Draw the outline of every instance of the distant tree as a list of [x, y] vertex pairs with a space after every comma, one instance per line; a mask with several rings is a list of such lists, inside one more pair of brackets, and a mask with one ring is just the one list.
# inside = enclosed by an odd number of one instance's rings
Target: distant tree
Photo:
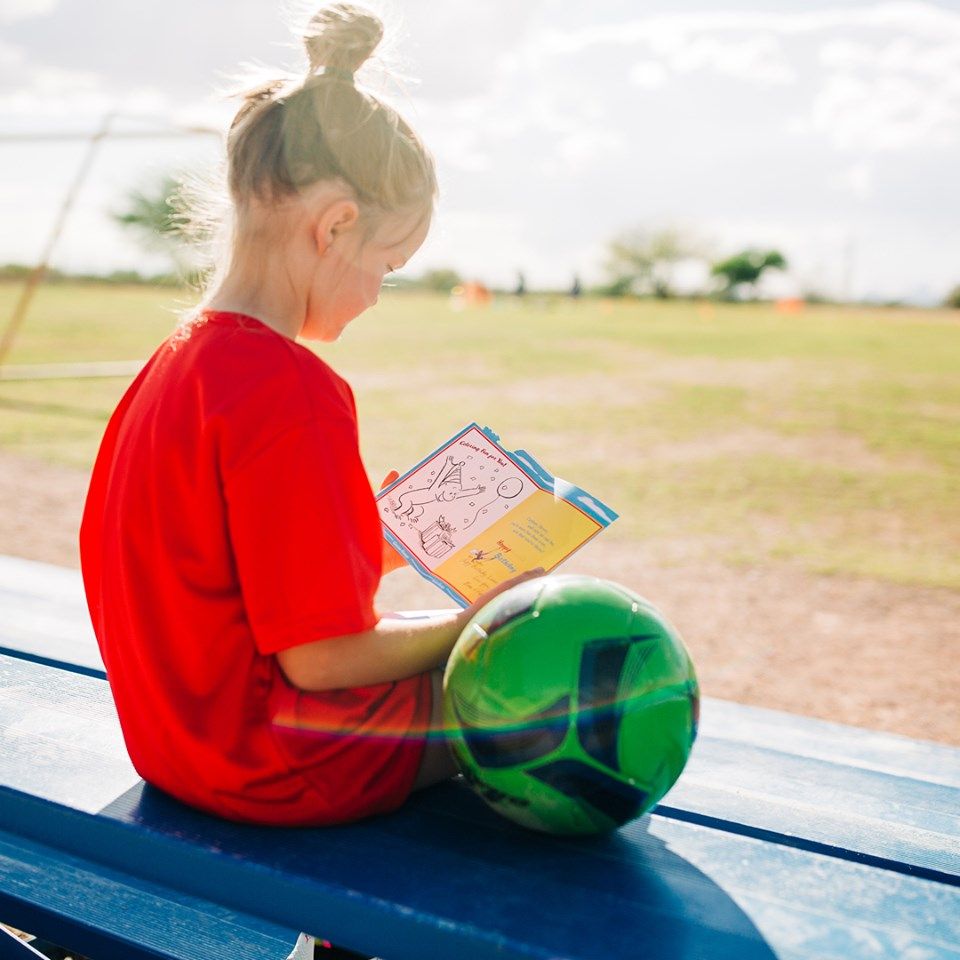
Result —
[[455, 270], [448, 268], [437, 268], [424, 272], [420, 279], [420, 285], [432, 291], [443, 293], [448, 293], [463, 282], [461, 277]]
[[605, 297], [616, 298], [623, 298], [631, 292], [632, 282], [630, 279], [622, 277], [613, 280], [606, 284], [602, 284], [594, 288], [592, 292], [597, 295]]
[[13, 263], [0, 265], [0, 280], [23, 280], [29, 277], [34, 269], [26, 265]]
[[650, 232], [640, 227], [620, 234], [610, 243], [607, 264], [607, 272], [610, 278], [609, 289], [642, 294], [651, 294], [659, 298], [672, 297], [672, 272], [677, 263], [700, 255], [695, 244], [683, 237], [679, 231], [671, 229]]
[[745, 284], [750, 286], [755, 295], [756, 286], [764, 272], [769, 269], [786, 269], [787, 261], [778, 250], [763, 251], [748, 249], [713, 264], [711, 271], [712, 275], [718, 277], [723, 283], [722, 293], [728, 296], [732, 295], [735, 288]]
[[[0, 281], [27, 281], [35, 272], [37, 266], [11, 263], [0, 266]], [[73, 279], [71, 275], [56, 267], [49, 267], [44, 271], [43, 278], [45, 283], [51, 284]]]
[[180, 194], [180, 180], [172, 175], [166, 175], [152, 187], [134, 190], [127, 194], [125, 208], [112, 214], [114, 221], [136, 234], [145, 250], [166, 255], [171, 261], [177, 273], [185, 277], [197, 269], [197, 259], [184, 234], [184, 216], [178, 201]]
[[960, 309], [960, 285], [957, 285], [947, 296], [944, 301], [944, 306], [953, 308]]
[[[136, 284], [156, 286], [161, 285], [173, 286], [181, 284], [183, 279], [171, 274], [159, 274], [147, 275], [135, 270], [121, 269], [105, 273], [69, 272], [51, 266], [45, 273], [44, 282], [48, 284], [69, 283], [121, 284], [125, 285]], [[10, 263], [0, 265], [0, 282], [25, 280], [34, 272], [35, 267], [21, 264]]]

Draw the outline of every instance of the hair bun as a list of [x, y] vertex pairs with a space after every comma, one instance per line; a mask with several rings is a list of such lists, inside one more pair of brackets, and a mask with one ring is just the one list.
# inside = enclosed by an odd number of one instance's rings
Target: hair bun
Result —
[[353, 75], [371, 55], [381, 41], [383, 34], [383, 25], [379, 18], [368, 11], [349, 3], [335, 3], [321, 8], [311, 19], [303, 38], [309, 60], [311, 73], [323, 68], [332, 68], [345, 71]]

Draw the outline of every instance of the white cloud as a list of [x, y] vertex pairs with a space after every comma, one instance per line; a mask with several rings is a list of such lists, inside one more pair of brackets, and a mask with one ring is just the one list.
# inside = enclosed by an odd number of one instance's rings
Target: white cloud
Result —
[[669, 78], [669, 74], [666, 68], [662, 63], [652, 60], [642, 60], [637, 62], [630, 68], [629, 79], [636, 85], [644, 89], [654, 90], [664, 86]]
[[[889, 2], [855, 7], [825, 8], [795, 12], [715, 11], [660, 14], [564, 32], [556, 30], [534, 37], [526, 44], [523, 61], [529, 71], [549, 71], [588, 53], [613, 59], [621, 49], [635, 59], [626, 71], [629, 81], [644, 89], [662, 89], [671, 77], [703, 72], [764, 86], [796, 84], [803, 73], [806, 87], [814, 92], [800, 112], [783, 118], [782, 126], [798, 135], [822, 137], [843, 151], [894, 151], [916, 143], [940, 144], [956, 140], [960, 115], [960, 14], [929, 2]], [[819, 43], [820, 76], [812, 72], [809, 44]]]
[[21, 49], [0, 41], [0, 71], [15, 67], [24, 62], [26, 58], [24, 53]]
[[893, 73], [868, 76], [842, 72], [827, 77], [809, 109], [809, 129], [824, 135], [842, 150], [868, 153], [902, 149], [915, 144], [940, 144], [957, 142], [960, 117], [960, 91], [916, 77]]
[[[638, 53], [645, 50], [655, 62], [663, 62], [676, 72], [685, 73], [703, 69], [758, 82], [788, 83], [794, 79], [793, 71], [785, 58], [777, 32], [783, 25], [782, 19], [759, 14], [702, 13], [698, 14], [661, 14], [637, 19], [626, 23], [589, 27], [569, 32], [552, 31], [532, 39], [528, 46], [528, 60], [540, 64], [603, 48], [627, 48]], [[730, 33], [742, 35], [729, 38]]]
[[797, 12], [776, 12], [741, 10], [723, 10], [676, 13], [659, 13], [623, 22], [584, 27], [573, 31], [554, 31], [543, 34], [536, 42], [539, 56], [564, 55], [593, 46], [635, 46], [646, 42], [659, 52], [670, 53], [683, 46], [689, 37], [701, 34], [767, 34], [785, 37], [799, 37], [846, 29], [880, 29], [904, 31], [933, 40], [960, 39], [960, 15], [934, 3], [921, 0], [907, 2], [885, 2], [852, 6], [825, 7]]
[[8, 23], [46, 16], [53, 12], [59, 4], [59, 0], [0, 0], [0, 22]]
[[171, 108], [168, 98], [156, 88], [131, 85], [119, 92], [107, 84], [103, 77], [94, 70], [68, 69], [53, 65], [31, 63], [20, 48], [0, 44], [0, 115], [7, 126], [32, 129], [42, 125], [45, 132], [57, 132], [64, 127], [74, 128], [79, 124], [89, 129], [109, 113], [116, 112], [136, 116], [166, 114]]
[[850, 194], [858, 201], [870, 200], [875, 194], [875, 171], [873, 165], [868, 162], [857, 162], [847, 167], [831, 178], [830, 185], [839, 190]]
[[712, 71], [719, 75], [761, 84], [780, 84], [796, 82], [796, 73], [787, 60], [778, 38], [770, 33], [759, 33], [739, 39], [730, 39], [718, 36], [700, 36], [688, 38], [685, 43], [672, 51], [668, 58], [669, 65], [677, 73], [688, 73], [698, 70]]
[[490, 168], [490, 149], [492, 140], [510, 136], [513, 132], [512, 123], [491, 113], [492, 104], [488, 100], [480, 98], [469, 98], [457, 101], [436, 103], [431, 101], [421, 102], [415, 112], [404, 111], [427, 142], [443, 167], [470, 173], [480, 173]]
[[623, 136], [616, 131], [604, 128], [585, 128], [561, 137], [556, 145], [555, 152], [544, 161], [542, 169], [550, 175], [567, 175], [588, 172], [599, 156], [608, 155], [623, 146]]
[[[904, 23], [904, 36], [852, 40], [846, 37], [825, 40], [821, 46], [819, 60], [828, 71], [800, 129], [824, 135], [841, 150], [867, 153], [902, 150], [916, 144], [935, 146], [957, 142], [960, 137], [960, 29], [948, 30], [948, 25], [960, 26], [960, 15], [953, 16], [952, 21], [939, 20], [944, 29], [940, 36], [927, 35], [928, 22], [921, 17], [909, 26]], [[912, 10], [925, 5], [909, 5]]]

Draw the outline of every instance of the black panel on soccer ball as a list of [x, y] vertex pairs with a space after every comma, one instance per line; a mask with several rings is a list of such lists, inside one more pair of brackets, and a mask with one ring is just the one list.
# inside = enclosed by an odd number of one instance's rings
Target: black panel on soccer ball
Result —
[[583, 649], [580, 661], [577, 726], [578, 736], [586, 752], [610, 769], [618, 770], [618, 740], [621, 710], [617, 698], [619, 681], [631, 642], [630, 638], [601, 638], [587, 643]]
[[503, 768], [520, 765], [546, 756], [558, 748], [565, 736], [569, 720], [570, 701], [568, 697], [561, 698], [543, 711], [524, 718], [522, 728], [497, 730], [477, 726], [465, 719], [463, 707], [455, 696], [453, 703], [454, 711], [461, 728], [464, 741], [475, 761], [480, 766], [490, 768]]
[[626, 822], [638, 815], [646, 807], [647, 793], [575, 759], [562, 759], [528, 771], [529, 775], [533, 776], [572, 799], [584, 802], [601, 812], [618, 825]]
[[658, 639], [653, 635], [636, 635], [616, 638], [599, 638], [584, 645], [581, 656], [579, 680], [577, 730], [580, 741], [586, 752], [604, 765], [614, 770], [619, 770], [618, 743], [624, 705], [618, 694], [621, 679], [626, 661], [632, 647]]

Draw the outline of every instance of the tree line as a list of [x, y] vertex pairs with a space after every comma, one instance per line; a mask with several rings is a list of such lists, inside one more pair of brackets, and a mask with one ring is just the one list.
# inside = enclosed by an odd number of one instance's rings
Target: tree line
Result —
[[[674, 295], [672, 273], [679, 261], [706, 260], [706, 255], [698, 244], [687, 239], [677, 230], [649, 231], [634, 228], [615, 237], [609, 244], [606, 271], [608, 280], [594, 289], [595, 294], [617, 297], [629, 295], [668, 298]], [[151, 190], [135, 190], [127, 195], [124, 208], [113, 214], [114, 221], [135, 233], [147, 250], [167, 252], [173, 261], [175, 273], [184, 274], [196, 269], [183, 236], [183, 217], [177, 198], [179, 190], [177, 177], [167, 176]], [[714, 293], [722, 297], [756, 296], [758, 283], [769, 269], [786, 270], [787, 260], [778, 250], [746, 249], [710, 263], [710, 273], [715, 281]], [[464, 278], [451, 267], [427, 270], [417, 281], [404, 280], [403, 286], [416, 286], [439, 292], [448, 292], [464, 283]], [[523, 292], [526, 283], [521, 279], [515, 292]], [[579, 279], [575, 279], [573, 287], [580, 291]]]
[[609, 244], [606, 268], [609, 282], [604, 291], [608, 295], [619, 296], [630, 294], [666, 299], [675, 295], [674, 275], [677, 264], [693, 261], [707, 263], [714, 288], [703, 291], [730, 299], [744, 296], [757, 297], [759, 281], [768, 270], [786, 270], [788, 265], [785, 256], [778, 250], [749, 248], [718, 258], [712, 258], [701, 243], [688, 239], [679, 231], [672, 229], [650, 231], [643, 228], [636, 228], [617, 235]]
[[[676, 296], [676, 270], [681, 264], [696, 262], [706, 265], [711, 283], [709, 288], [698, 292], [726, 299], [756, 299], [761, 280], [768, 272], [788, 270], [788, 259], [777, 249], [748, 248], [715, 258], [704, 245], [674, 229], [651, 230], [639, 227], [621, 232], [609, 242], [604, 267], [606, 280], [585, 292], [610, 297], [648, 297], [664, 299]], [[135, 235], [145, 250], [167, 255], [173, 269], [168, 273], [145, 275], [133, 270], [119, 270], [104, 276], [69, 274], [54, 269], [48, 272], [47, 280], [105, 280], [109, 282], [167, 284], [196, 282], [201, 269], [184, 235], [185, 220], [179, 200], [180, 179], [170, 174], [152, 187], [127, 193], [122, 207], [111, 215], [115, 222]], [[447, 293], [464, 283], [464, 278], [453, 268], [436, 268], [425, 271], [419, 278], [396, 280], [396, 285]], [[0, 267], [0, 280], [17, 279], [30, 271], [26, 266], [10, 264]], [[960, 309], [960, 284], [946, 296], [943, 305]], [[572, 289], [580, 294], [580, 279], [575, 277]], [[516, 292], [525, 291], [525, 281], [520, 280]]]

